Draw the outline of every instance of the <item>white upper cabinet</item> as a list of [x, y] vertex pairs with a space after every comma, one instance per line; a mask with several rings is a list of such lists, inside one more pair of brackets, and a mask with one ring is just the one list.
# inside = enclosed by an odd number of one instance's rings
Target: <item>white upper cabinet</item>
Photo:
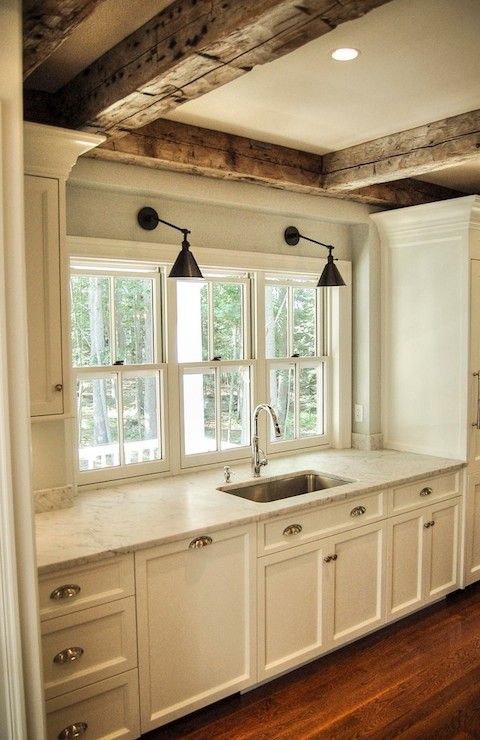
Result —
[[383, 352], [382, 383], [382, 419], [385, 446], [417, 452], [461, 459], [474, 463], [480, 456], [480, 432], [471, 425], [477, 421], [477, 377], [472, 374], [480, 370], [480, 323], [478, 310], [480, 305], [480, 273], [477, 262], [480, 258], [480, 196], [467, 196], [461, 198], [376, 214], [372, 217], [379, 228], [382, 242], [383, 281], [382, 286]]
[[32, 416], [62, 415], [69, 412], [69, 394], [63, 392], [69, 385], [69, 373], [68, 300], [68, 289], [64, 248], [66, 232], [65, 221], [65, 184], [71, 169], [80, 155], [103, 141], [103, 137], [40, 125], [27, 123], [24, 129], [25, 191], [25, 242], [27, 289], [28, 342], [29, 355], [31, 411]]

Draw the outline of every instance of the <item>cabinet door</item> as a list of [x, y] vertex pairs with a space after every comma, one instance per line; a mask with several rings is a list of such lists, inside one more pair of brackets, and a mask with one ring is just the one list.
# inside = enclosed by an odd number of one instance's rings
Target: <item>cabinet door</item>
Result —
[[454, 590], [458, 584], [458, 537], [459, 505], [457, 501], [441, 504], [431, 507], [429, 521], [431, 525], [428, 529], [429, 534], [428, 549], [426, 553], [426, 573], [425, 594], [427, 601], [436, 599]]
[[383, 522], [378, 524], [365, 526], [344, 535], [333, 538], [328, 542], [327, 558], [332, 557], [325, 565], [325, 600], [328, 625], [327, 639], [332, 647], [355, 638], [381, 625], [384, 620], [383, 592], [385, 559], [385, 526]]
[[326, 553], [325, 540], [304, 545], [282, 552], [259, 558], [258, 565], [258, 660], [259, 679], [267, 678], [319, 655], [325, 648], [324, 644], [323, 559]]
[[32, 176], [25, 176], [25, 231], [27, 298], [28, 336], [30, 379], [31, 413], [33, 415], [63, 414], [62, 339], [61, 330], [59, 224], [59, 185], [56, 179]]
[[470, 371], [468, 427], [469, 443], [469, 463], [472, 470], [480, 471], [480, 376], [480, 329], [480, 313], [480, 260], [470, 260], [470, 358], [469, 367]]
[[161, 546], [136, 553], [137, 614], [142, 733], [255, 683], [255, 668], [255, 525], [213, 533], [203, 540], [206, 546], [191, 549], [189, 540]]
[[465, 574], [464, 574], [465, 586], [473, 583], [480, 579], [480, 472], [467, 477], [466, 497], [465, 502], [466, 509], [465, 514]]
[[397, 618], [418, 608], [422, 605], [424, 598], [423, 589], [424, 575], [424, 542], [427, 532], [424, 527], [424, 523], [428, 521], [428, 513], [425, 508], [417, 511], [410, 512], [394, 517], [387, 522], [388, 535], [387, 558], [387, 618]]

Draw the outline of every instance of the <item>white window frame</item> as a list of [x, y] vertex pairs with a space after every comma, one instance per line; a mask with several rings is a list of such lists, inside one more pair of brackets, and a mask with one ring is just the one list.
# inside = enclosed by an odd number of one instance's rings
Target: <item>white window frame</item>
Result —
[[[155, 475], [169, 470], [168, 447], [166, 398], [168, 394], [167, 387], [167, 364], [164, 358], [165, 353], [164, 346], [165, 327], [163, 322], [162, 301], [164, 274], [156, 265], [145, 263], [132, 263], [121, 260], [93, 259], [79, 259], [72, 257], [70, 261], [69, 281], [71, 276], [86, 277], [98, 276], [112, 278], [136, 278], [145, 277], [152, 280], [153, 288], [153, 304], [152, 308], [153, 326], [153, 363], [126, 365], [105, 365], [76, 367], [72, 365], [71, 371], [73, 408], [76, 409], [77, 381], [82, 378], [90, 379], [116, 376], [118, 395], [118, 427], [119, 465], [87, 470], [79, 470], [79, 441], [78, 418], [75, 413], [74, 438], [75, 448], [73, 458], [76, 484], [83, 485]], [[158, 395], [157, 423], [162, 456], [159, 460], [125, 464], [123, 444], [124, 440], [122, 423], [123, 411], [121, 386], [123, 377], [140, 377], [147, 374], [156, 374]], [[110, 333], [112, 345], [112, 361], [115, 342], [115, 328], [113, 324], [113, 313], [110, 312]], [[109, 296], [110, 307], [113, 296]]]
[[[303, 438], [297, 452], [329, 447], [348, 449], [351, 445], [351, 371], [352, 349], [351, 286], [351, 265], [350, 261], [338, 260], [338, 266], [346, 283], [346, 287], [329, 289], [327, 294], [325, 351], [329, 368], [329, 382], [326, 388], [327, 421], [330, 432], [329, 444], [308, 446]], [[175, 281], [165, 279], [164, 327], [166, 343], [165, 366], [165, 404], [165, 437], [169, 466], [162, 474], [174, 475], [184, 472], [217, 467], [222, 464], [221, 453], [212, 453], [212, 462], [196, 461], [195, 465], [185, 467], [182, 457], [180, 378], [175, 342], [176, 308]], [[254, 275], [252, 295], [257, 296], [263, 290], [265, 275], [269, 273], [292, 275], [319, 275], [327, 261], [322, 257], [306, 257], [210, 248], [194, 247], [195, 258], [204, 270], [241, 270]], [[178, 244], [171, 244], [68, 236], [67, 243], [68, 254], [77, 260], [84, 259], [103, 261], [125, 262], [134, 265], [143, 262], [166, 268], [173, 263], [178, 253]], [[263, 307], [260, 302], [253, 313], [251, 344], [252, 348], [252, 409], [259, 403], [266, 400], [266, 382], [265, 361], [253, 358], [264, 357], [264, 316]], [[261, 415], [259, 421], [261, 444], [267, 444], [267, 415]], [[237, 459], [231, 450], [226, 451], [226, 459], [250, 460], [250, 450], [245, 448], [245, 455]], [[269, 452], [269, 456], [283, 455], [286, 451], [276, 447]]]

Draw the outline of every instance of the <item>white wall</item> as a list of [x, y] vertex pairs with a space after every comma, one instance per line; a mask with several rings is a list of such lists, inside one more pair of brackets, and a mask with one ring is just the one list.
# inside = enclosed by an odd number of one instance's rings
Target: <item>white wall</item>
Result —
[[17, 0], [3, 0], [0, 4], [0, 26], [2, 30], [0, 48], [0, 348], [2, 359], [0, 370], [0, 738], [15, 740], [33, 738], [40, 740], [44, 737], [43, 694], [39, 646], [39, 623], [30, 474], [29, 405], [26, 333], [26, 309], [23, 234], [22, 54], [21, 39], [21, 2]]

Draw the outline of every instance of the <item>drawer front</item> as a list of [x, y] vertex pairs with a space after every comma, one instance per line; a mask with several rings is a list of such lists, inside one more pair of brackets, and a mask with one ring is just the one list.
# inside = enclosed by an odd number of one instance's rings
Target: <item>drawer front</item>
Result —
[[49, 699], [133, 668], [137, 666], [136, 638], [135, 602], [134, 596], [75, 613], [42, 622], [42, 640], [43, 668], [46, 698]]
[[320, 505], [317, 509], [305, 512], [297, 512], [285, 517], [259, 523], [258, 554], [262, 555], [292, 547], [322, 537], [380, 519], [384, 516], [384, 491], [364, 494], [332, 505]]
[[136, 669], [46, 702], [47, 720], [47, 740], [61, 740], [68, 737], [86, 738], [84, 740], [96, 740], [116, 738], [131, 740], [140, 736], [139, 715], [138, 674]]
[[135, 593], [133, 555], [123, 555], [98, 563], [90, 563], [77, 568], [67, 569], [39, 577], [39, 592], [41, 619], [48, 619], [132, 595]]
[[430, 503], [459, 494], [459, 483], [460, 479], [459, 472], [455, 472], [449, 474], [431, 477], [392, 488], [390, 503], [391, 508], [390, 513], [395, 514], [400, 513], [407, 510], [430, 505]]

